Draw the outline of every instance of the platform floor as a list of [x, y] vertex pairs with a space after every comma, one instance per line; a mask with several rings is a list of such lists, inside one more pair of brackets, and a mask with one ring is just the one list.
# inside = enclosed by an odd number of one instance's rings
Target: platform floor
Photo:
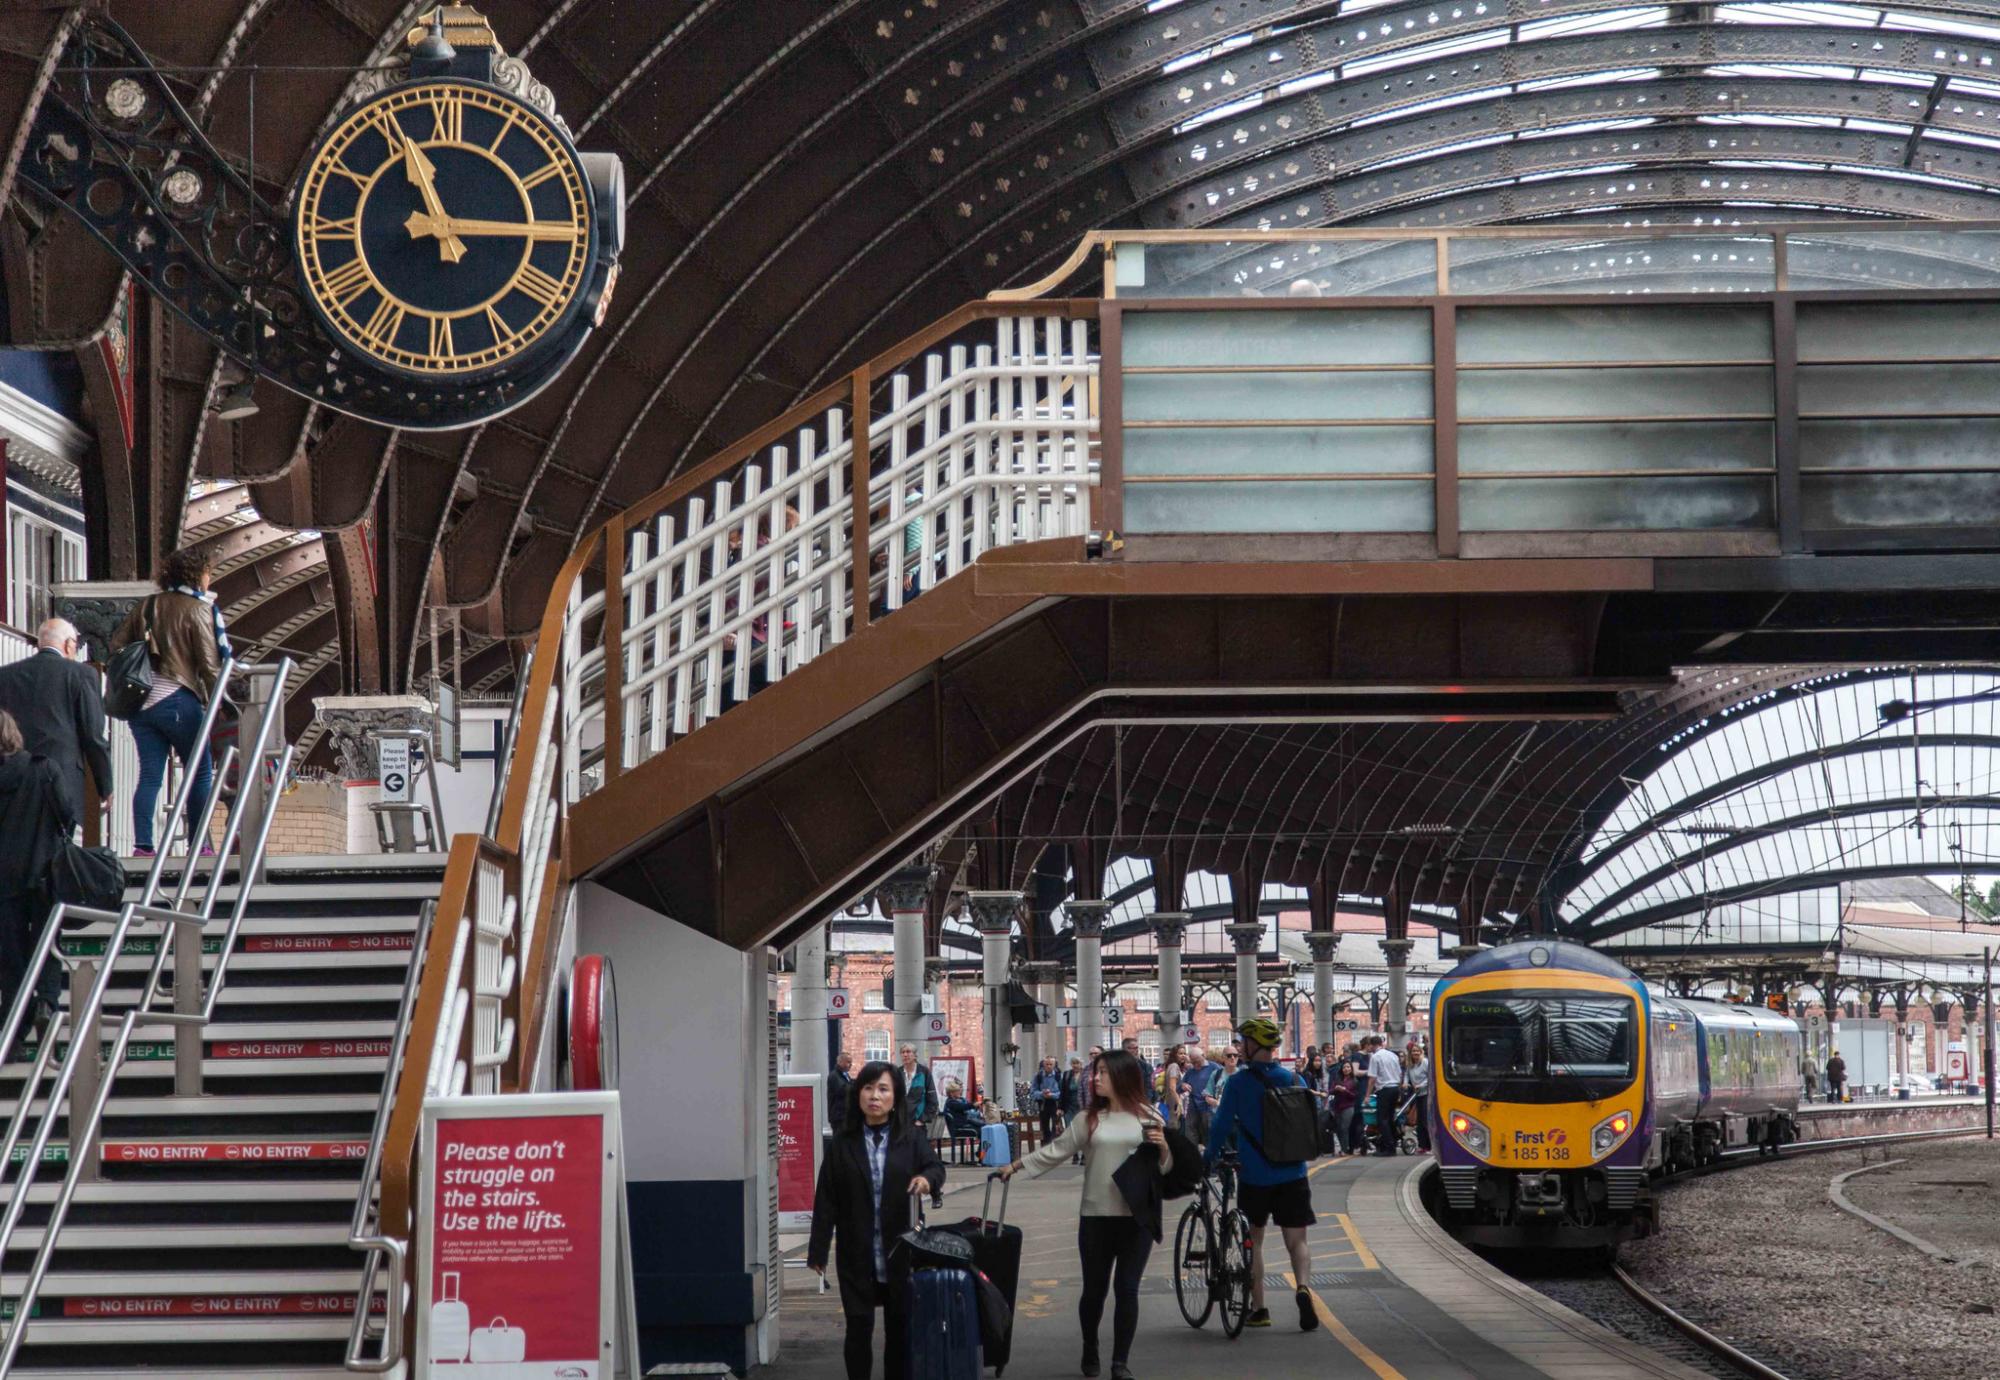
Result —
[[[1154, 1249], [1141, 1299], [1141, 1323], [1131, 1362], [1138, 1380], [1212, 1380], [1216, 1376], [1254, 1375], [1266, 1380], [1313, 1376], [1413, 1380], [1692, 1380], [1698, 1374], [1675, 1361], [1652, 1355], [1502, 1275], [1449, 1240], [1416, 1205], [1412, 1175], [1420, 1160], [1323, 1160], [1314, 1171], [1313, 1290], [1322, 1327], [1301, 1334], [1288, 1278], [1269, 1279], [1274, 1326], [1228, 1341], [1213, 1317], [1202, 1330], [1189, 1329], [1175, 1305], [1170, 1264], [1172, 1229], [1183, 1204], [1169, 1204], [1168, 1241]], [[1016, 1180], [1009, 1213], [1027, 1235], [1009, 1380], [1075, 1376], [1081, 1349], [1077, 1318], [1075, 1220], [1081, 1170], [1063, 1169], [1036, 1181]], [[759, 1374], [777, 1380], [840, 1380], [842, 1327], [836, 1292], [817, 1293], [815, 1276], [794, 1267], [786, 1271], [781, 1358]], [[954, 1221], [978, 1207], [966, 1169], [937, 1216]], [[1108, 1307], [1099, 1342], [1109, 1368], [1110, 1319]], [[1266, 1263], [1275, 1270], [1287, 1269], [1280, 1249]]]

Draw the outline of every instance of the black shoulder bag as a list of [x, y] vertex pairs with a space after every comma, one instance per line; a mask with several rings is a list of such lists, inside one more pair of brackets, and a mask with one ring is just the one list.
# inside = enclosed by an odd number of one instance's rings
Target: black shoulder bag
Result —
[[153, 618], [157, 596], [151, 596], [143, 604], [143, 634], [114, 652], [107, 665], [104, 694], [104, 708], [108, 717], [129, 721], [141, 711], [152, 688], [153, 674], [150, 644], [154, 629]]

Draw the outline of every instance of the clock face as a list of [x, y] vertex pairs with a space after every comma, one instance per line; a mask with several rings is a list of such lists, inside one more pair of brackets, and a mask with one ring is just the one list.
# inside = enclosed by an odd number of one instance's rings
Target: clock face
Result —
[[537, 110], [483, 83], [443, 80], [401, 85], [349, 112], [312, 157], [296, 202], [297, 247], [307, 294], [336, 338], [374, 363], [415, 375], [468, 377], [513, 366], [571, 322], [585, 285], [593, 247], [592, 196], [580, 164], [567, 139]]

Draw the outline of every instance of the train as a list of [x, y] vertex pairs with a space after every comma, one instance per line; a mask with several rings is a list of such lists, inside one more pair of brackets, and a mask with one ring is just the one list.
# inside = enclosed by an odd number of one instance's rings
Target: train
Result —
[[1495, 947], [1469, 957], [1436, 983], [1432, 996], [1432, 1095], [1427, 1112], [1438, 1166], [1439, 1216], [1462, 1240], [1484, 1246], [1614, 1250], [1619, 1242], [1651, 1233], [1658, 1219], [1651, 1183], [1659, 1175], [1709, 1163], [1731, 1148], [1754, 1145], [1771, 1154], [1796, 1137], [1804, 1038], [1799, 1022], [1775, 1010], [1657, 994], [1621, 963], [1587, 946], [1554, 939], [1533, 939]]

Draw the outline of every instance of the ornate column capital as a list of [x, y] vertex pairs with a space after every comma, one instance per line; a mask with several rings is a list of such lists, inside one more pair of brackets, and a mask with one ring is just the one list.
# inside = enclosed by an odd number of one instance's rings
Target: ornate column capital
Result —
[[885, 914], [920, 912], [924, 910], [935, 876], [935, 868], [928, 865], [914, 865], [898, 869], [876, 889], [875, 898]]
[[1379, 941], [1382, 952], [1389, 967], [1394, 968], [1405, 967], [1414, 944], [1413, 940], [1405, 938], [1392, 938]]
[[1066, 976], [1065, 968], [1061, 963], [1049, 960], [1037, 960], [1021, 963], [1019, 969], [1022, 982], [1034, 984], [1053, 984], [1063, 982]]
[[966, 894], [969, 914], [974, 926], [983, 935], [1006, 935], [1011, 933], [1019, 913], [1023, 897], [1020, 891], [971, 891]]
[[1231, 923], [1223, 928], [1231, 939], [1235, 954], [1240, 955], [1257, 954], [1260, 950], [1265, 930], [1262, 922]]
[[1191, 918], [1186, 912], [1157, 912], [1147, 916], [1147, 922], [1155, 937], [1157, 945], [1161, 947], [1180, 947], [1183, 943], [1186, 928]]
[[[51, 606], [55, 615], [67, 619], [76, 627], [92, 661], [101, 665], [109, 659], [112, 636], [138, 602], [159, 590], [152, 581], [76, 581], [55, 583], [51, 587]], [[32, 635], [35, 629], [25, 629]]]
[[1340, 936], [1332, 932], [1309, 932], [1306, 937], [1314, 964], [1330, 963], [1334, 960]]
[[927, 990], [936, 987], [948, 977], [948, 970], [942, 959], [930, 958], [924, 962], [924, 985]]
[[1100, 940], [1110, 903], [1100, 900], [1072, 900], [1064, 903], [1064, 909], [1070, 921], [1072, 936], [1078, 940]]
[[374, 779], [379, 773], [378, 738], [383, 731], [399, 729], [429, 729], [436, 713], [427, 698], [415, 695], [323, 696], [314, 700], [316, 717], [334, 743], [343, 777], [350, 782]]

